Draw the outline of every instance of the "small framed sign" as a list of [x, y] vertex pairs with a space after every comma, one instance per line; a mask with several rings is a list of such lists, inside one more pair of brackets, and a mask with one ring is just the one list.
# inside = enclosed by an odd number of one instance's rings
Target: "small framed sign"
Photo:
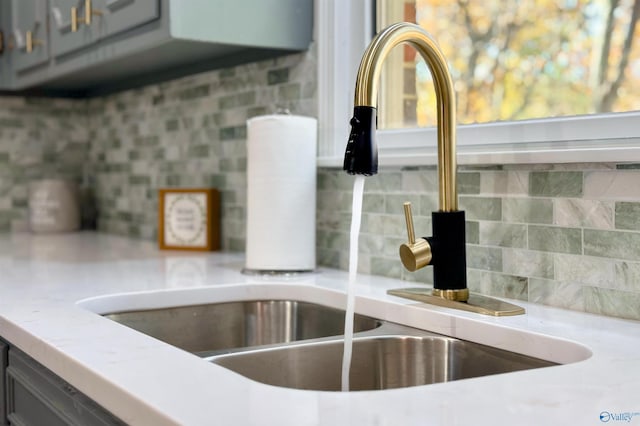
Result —
[[219, 221], [220, 202], [219, 193], [216, 189], [159, 189], [159, 222], [158, 237], [160, 249], [194, 250], [207, 251], [217, 250], [220, 248]]

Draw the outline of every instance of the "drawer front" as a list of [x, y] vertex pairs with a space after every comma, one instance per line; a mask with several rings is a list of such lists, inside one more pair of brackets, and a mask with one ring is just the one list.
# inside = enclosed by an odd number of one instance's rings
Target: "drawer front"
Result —
[[[51, 35], [52, 55], [56, 57], [72, 53], [115, 35], [122, 33], [159, 18], [160, 14], [159, 0], [51, 0]], [[72, 10], [75, 6], [77, 21], [76, 27], [72, 29]]]
[[45, 425], [50, 426], [67, 425], [90, 426], [123, 425], [123, 423], [76, 389], [17, 349], [11, 348], [8, 352], [8, 361], [6, 387], [7, 397], [7, 416], [10, 423], [17, 425]]

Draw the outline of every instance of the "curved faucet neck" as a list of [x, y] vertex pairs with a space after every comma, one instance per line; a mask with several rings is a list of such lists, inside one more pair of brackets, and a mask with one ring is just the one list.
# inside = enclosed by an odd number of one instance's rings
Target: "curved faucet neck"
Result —
[[365, 51], [357, 75], [355, 94], [355, 106], [366, 106], [375, 108], [382, 65], [391, 50], [399, 44], [406, 42], [415, 48], [425, 60], [431, 72], [435, 88], [437, 108], [438, 168], [439, 184], [439, 211], [449, 212], [458, 210], [458, 201], [456, 185], [456, 113], [455, 94], [452, 80], [445, 57], [434, 39], [423, 29], [418, 25], [407, 23], [397, 23], [380, 32]]

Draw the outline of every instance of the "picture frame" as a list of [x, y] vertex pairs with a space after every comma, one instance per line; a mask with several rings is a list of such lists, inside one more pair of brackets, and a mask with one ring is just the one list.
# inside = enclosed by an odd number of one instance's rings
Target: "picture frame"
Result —
[[172, 250], [212, 251], [220, 249], [220, 198], [219, 191], [213, 188], [164, 188], [158, 190], [158, 215], [159, 219], [158, 234], [159, 249]]

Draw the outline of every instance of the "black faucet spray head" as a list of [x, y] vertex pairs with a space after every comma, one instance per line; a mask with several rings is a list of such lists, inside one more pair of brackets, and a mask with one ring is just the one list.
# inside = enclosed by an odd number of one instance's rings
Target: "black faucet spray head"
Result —
[[354, 106], [354, 115], [350, 122], [352, 126], [345, 153], [343, 168], [348, 174], [358, 174], [368, 176], [377, 174], [378, 168], [378, 155], [377, 146], [375, 141], [376, 121], [376, 108], [368, 106]]

